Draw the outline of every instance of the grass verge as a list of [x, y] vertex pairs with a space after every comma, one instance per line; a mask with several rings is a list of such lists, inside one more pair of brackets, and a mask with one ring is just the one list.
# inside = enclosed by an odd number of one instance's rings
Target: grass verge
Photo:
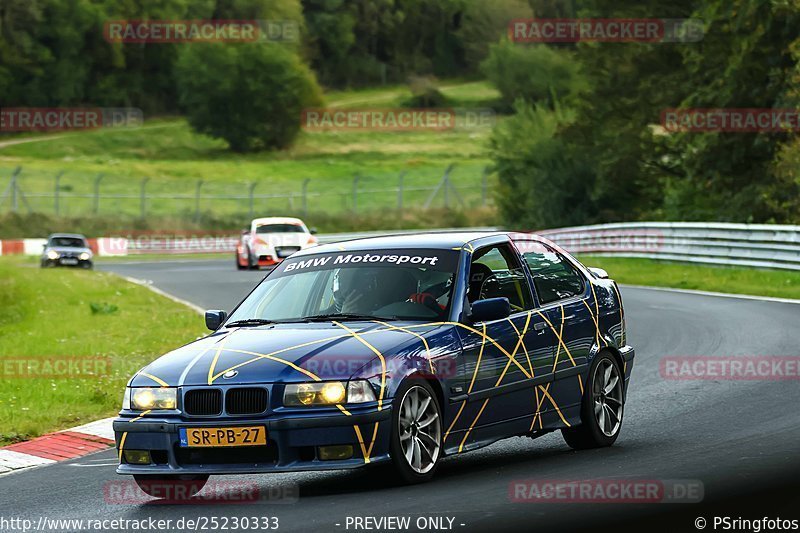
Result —
[[651, 259], [585, 256], [579, 258], [585, 265], [602, 268], [608, 271], [610, 277], [623, 284], [686, 289], [796, 299], [800, 299], [800, 272], [746, 268], [699, 265], [659, 261]]
[[[204, 333], [202, 322], [196, 313], [143, 287], [125, 281], [111, 274], [90, 271], [59, 269], [41, 270], [18, 258], [0, 258], [0, 389], [0, 446], [113, 415], [119, 410], [124, 385], [134, 372], [163, 353]], [[64, 364], [67, 360], [90, 366], [85, 377], [62, 377], [61, 370], [44, 370], [46, 364]], [[20, 364], [30, 368], [26, 375], [18, 370]]]
[[[307, 207], [309, 212], [346, 215], [383, 212], [395, 208], [402, 175], [404, 208], [421, 206], [471, 208], [482, 204], [484, 171], [489, 164], [488, 145], [491, 124], [443, 131], [425, 130], [403, 131], [303, 131], [288, 150], [245, 154], [231, 153], [224, 141], [195, 133], [183, 118], [150, 119], [142, 128], [70, 132], [37, 142], [10, 145], [0, 149], [0, 192], [8, 187], [13, 171], [19, 167], [20, 208], [47, 214], [56, 213], [53, 191], [59, 187], [59, 215], [70, 217], [93, 215], [132, 219], [141, 217], [140, 193], [146, 176], [147, 217], [174, 216], [193, 220], [196, 210], [220, 218], [249, 212], [249, 188], [255, 183], [253, 207], [257, 214], [298, 212]], [[329, 94], [328, 101], [331, 107], [395, 107], [410, 94], [403, 86]], [[485, 82], [455, 82], [443, 84], [442, 91], [455, 106], [469, 108], [483, 107], [499, 94]], [[432, 195], [450, 164], [451, 189]], [[201, 201], [196, 206], [195, 195], [199, 182]], [[102, 196], [94, 203], [95, 182]], [[493, 186], [496, 178], [489, 176], [488, 185]], [[307, 178], [306, 201], [302, 193]]]

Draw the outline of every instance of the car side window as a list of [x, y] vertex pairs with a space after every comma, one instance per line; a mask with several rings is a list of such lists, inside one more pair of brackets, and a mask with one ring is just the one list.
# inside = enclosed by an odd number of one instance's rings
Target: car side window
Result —
[[528, 279], [516, 254], [508, 245], [494, 245], [479, 249], [474, 252], [469, 274], [468, 299], [471, 302], [481, 299], [504, 297], [508, 299], [513, 311], [520, 311], [532, 308], [532, 298]]
[[542, 304], [550, 303], [558, 300], [577, 296], [583, 294], [584, 288], [583, 277], [564, 256], [545, 244], [534, 241], [524, 241], [516, 243], [531, 272], [535, 289]]

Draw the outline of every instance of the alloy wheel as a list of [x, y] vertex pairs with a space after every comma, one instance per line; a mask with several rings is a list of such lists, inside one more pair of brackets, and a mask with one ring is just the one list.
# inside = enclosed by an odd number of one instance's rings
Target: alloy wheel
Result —
[[605, 359], [600, 361], [595, 370], [592, 383], [593, 391], [593, 407], [599, 429], [608, 437], [615, 436], [621, 424], [623, 406], [622, 393], [622, 379], [616, 366], [609, 360]]
[[429, 392], [425, 388], [415, 385], [408, 390], [402, 400], [398, 419], [400, 444], [405, 459], [413, 471], [419, 474], [424, 474], [428, 472], [435, 466], [440, 453], [441, 431], [441, 422], [436, 403]]

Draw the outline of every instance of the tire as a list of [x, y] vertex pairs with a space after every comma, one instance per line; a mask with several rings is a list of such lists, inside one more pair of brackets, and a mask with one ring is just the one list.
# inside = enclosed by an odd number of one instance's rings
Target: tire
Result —
[[439, 401], [432, 387], [426, 380], [410, 378], [404, 381], [397, 392], [393, 403], [391, 440], [390, 447], [392, 462], [403, 483], [412, 484], [429, 481], [434, 475], [440, 461], [442, 452], [442, 416]]
[[561, 429], [562, 434], [567, 444], [574, 449], [587, 449], [611, 446], [616, 440], [620, 432], [624, 415], [624, 376], [616, 359], [606, 352], [600, 352], [591, 365], [587, 384], [585, 388], [581, 406], [581, 424], [575, 427]]
[[247, 251], [247, 269], [250, 270], [258, 270], [258, 265], [257, 260], [254, 265], [252, 254], [249, 248]]
[[202, 490], [209, 478], [209, 475], [133, 475], [134, 479], [140, 489], [148, 495], [159, 499], [171, 501], [180, 501], [187, 500], [194, 496]]

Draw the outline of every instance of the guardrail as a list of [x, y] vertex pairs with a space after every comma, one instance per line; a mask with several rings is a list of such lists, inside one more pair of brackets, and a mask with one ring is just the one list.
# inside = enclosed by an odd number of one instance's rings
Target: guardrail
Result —
[[[707, 264], [800, 270], [800, 226], [755, 224], [656, 222], [604, 224], [537, 231], [572, 253], [626, 257], [638, 257]], [[192, 232], [170, 235], [144, 231], [144, 235], [90, 239], [91, 246], [101, 256], [116, 255], [179, 254], [233, 252], [239, 237], [222, 232], [214, 235]], [[26, 239], [13, 241], [0, 241], [0, 254], [41, 254], [43, 239]], [[397, 230], [393, 231], [373, 231], [324, 234], [317, 236], [322, 244], [367, 237], [414, 233], [421, 230]], [[437, 229], [436, 232], [459, 231], [497, 231], [498, 227]]]
[[545, 230], [537, 232], [572, 253], [608, 256], [639, 257], [708, 264], [800, 270], [800, 226], [790, 225], [675, 222], [641, 222], [637, 223], [616, 223]]

